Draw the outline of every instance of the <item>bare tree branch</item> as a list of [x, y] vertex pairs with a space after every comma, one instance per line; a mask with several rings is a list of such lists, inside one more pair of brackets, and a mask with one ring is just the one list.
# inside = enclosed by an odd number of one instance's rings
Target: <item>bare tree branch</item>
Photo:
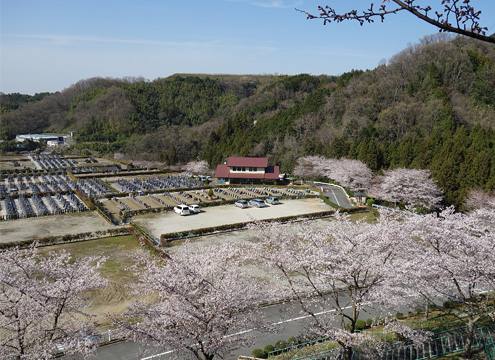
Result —
[[383, 0], [379, 8], [375, 9], [374, 4], [370, 3], [370, 8], [361, 13], [354, 9], [346, 13], [340, 14], [333, 8], [329, 6], [318, 6], [319, 15], [315, 15], [303, 10], [295, 9], [307, 15], [307, 19], [324, 19], [324, 25], [331, 22], [342, 22], [345, 20], [353, 20], [357, 21], [362, 25], [365, 23], [373, 23], [377, 17], [383, 22], [385, 17], [405, 10], [420, 19], [440, 29], [441, 32], [450, 32], [455, 33], [490, 43], [495, 43], [495, 37], [485, 35], [488, 27], [482, 27], [479, 22], [481, 11], [477, 11], [469, 4], [471, 0], [440, 0], [444, 10], [434, 12], [431, 6], [425, 6], [417, 5], [415, 0], [391, 0], [398, 6], [393, 9], [387, 9], [386, 3], [390, 3], [390, 0]]

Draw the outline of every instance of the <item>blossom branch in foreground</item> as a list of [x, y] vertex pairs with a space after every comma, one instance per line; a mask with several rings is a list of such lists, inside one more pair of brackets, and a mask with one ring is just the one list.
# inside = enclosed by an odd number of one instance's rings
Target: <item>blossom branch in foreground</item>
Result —
[[266, 300], [260, 287], [262, 282], [249, 276], [241, 265], [237, 262], [238, 252], [233, 245], [212, 246], [206, 254], [200, 247], [187, 243], [181, 246], [180, 253], [172, 254], [169, 259], [161, 260], [153, 259], [144, 253], [139, 259], [139, 264], [133, 268], [140, 282], [135, 286], [136, 294], [146, 295], [146, 299], [136, 303], [121, 319], [115, 319], [116, 324], [128, 339], [144, 342], [151, 342], [155, 347], [173, 349], [182, 356], [206, 360], [224, 356], [234, 350], [252, 342], [253, 332], [245, 330], [255, 329], [262, 331], [269, 329], [258, 310], [258, 305]]
[[98, 271], [105, 259], [101, 257], [90, 257], [75, 259], [67, 252], [53, 252], [45, 256], [41, 254], [33, 247], [27, 250], [12, 249], [0, 252], [0, 358], [14, 357], [18, 359], [47, 359], [55, 357], [56, 345], [60, 346], [66, 354], [79, 353], [87, 355], [93, 351], [96, 344], [87, 338], [87, 334], [91, 332], [95, 325], [83, 311], [87, 304], [85, 295], [88, 291], [97, 289], [106, 285], [106, 281], [100, 275]]

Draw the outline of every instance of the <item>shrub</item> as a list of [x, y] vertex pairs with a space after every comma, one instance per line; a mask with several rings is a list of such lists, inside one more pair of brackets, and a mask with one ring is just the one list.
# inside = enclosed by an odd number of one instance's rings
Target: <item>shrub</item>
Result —
[[285, 341], [281, 340], [280, 340], [276, 342], [274, 346], [275, 349], [280, 350], [278, 349], [283, 349], [287, 347], [287, 343]]
[[446, 309], [454, 309], [457, 305], [455, 301], [445, 301], [443, 304], [443, 308]]
[[373, 322], [373, 320], [369, 318], [366, 320], [366, 326], [367, 328], [371, 327], [371, 326]]
[[355, 325], [355, 330], [357, 330], [361, 331], [365, 329], [366, 327], [366, 322], [363, 320], [357, 320], [356, 324]]
[[398, 312], [396, 315], [396, 318], [400, 320], [404, 319], [405, 317], [403, 313]]
[[264, 351], [267, 355], [271, 352], [275, 350], [274, 346], [270, 344], [268, 345], [266, 345], [264, 349]]
[[297, 339], [293, 337], [290, 337], [288, 340], [288, 342], [292, 345], [298, 344], [297, 343]]
[[266, 359], [267, 358], [267, 354], [261, 349], [257, 348], [253, 350], [251, 354], [252, 354], [253, 357], [258, 358]]

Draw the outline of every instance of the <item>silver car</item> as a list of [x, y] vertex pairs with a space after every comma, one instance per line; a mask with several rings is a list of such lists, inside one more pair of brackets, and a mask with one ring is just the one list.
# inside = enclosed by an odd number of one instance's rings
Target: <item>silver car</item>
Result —
[[266, 205], [264, 201], [265, 200], [259, 199], [253, 199], [249, 201], [249, 204], [255, 207], [262, 208], [260, 207], [265, 207]]
[[279, 204], [279, 201], [277, 197], [272, 197], [274, 196], [267, 198], [266, 202], [269, 204], [274, 205]]
[[242, 208], [247, 208], [248, 206], [248, 202], [246, 200], [240, 199], [235, 202], [235, 206]]

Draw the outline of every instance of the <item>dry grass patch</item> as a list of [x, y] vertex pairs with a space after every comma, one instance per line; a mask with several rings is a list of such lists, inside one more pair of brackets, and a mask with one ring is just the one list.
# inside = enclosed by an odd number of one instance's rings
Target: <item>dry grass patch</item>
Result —
[[125, 270], [122, 266], [129, 266], [135, 263], [133, 257], [141, 247], [132, 236], [119, 236], [89, 241], [52, 246], [39, 249], [40, 253], [46, 253], [63, 249], [67, 250], [74, 258], [97, 255], [105, 256], [108, 258], [101, 269], [101, 275], [108, 280], [108, 286], [104, 288], [93, 291], [89, 294], [91, 307], [85, 310], [89, 313], [96, 316], [96, 320], [101, 323], [101, 330], [106, 329], [111, 323], [106, 315], [118, 315], [125, 311], [134, 301], [134, 297], [131, 293], [129, 287], [135, 280], [134, 275], [130, 272]]

